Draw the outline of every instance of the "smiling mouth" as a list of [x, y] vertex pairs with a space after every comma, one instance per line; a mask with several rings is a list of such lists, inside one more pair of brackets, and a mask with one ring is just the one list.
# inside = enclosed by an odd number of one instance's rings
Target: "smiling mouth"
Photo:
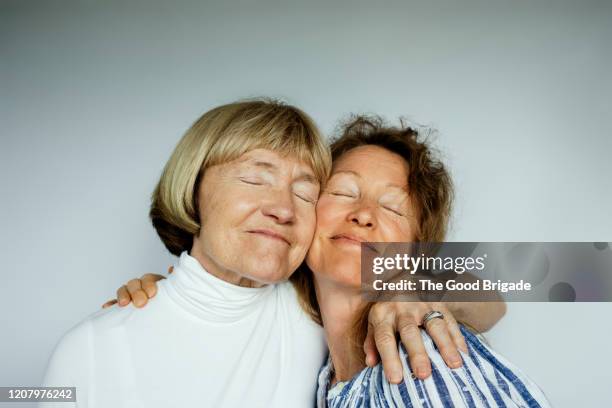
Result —
[[339, 234], [331, 237], [330, 239], [333, 241], [345, 244], [353, 245], [361, 248], [361, 244], [364, 244], [365, 247], [377, 253], [378, 253], [377, 249], [371, 244], [367, 241], [362, 238], [348, 234]]
[[338, 242], [350, 244], [358, 246], [361, 246], [361, 243], [366, 241], [365, 240], [359, 237], [348, 234], [339, 234], [331, 237], [331, 240]]
[[282, 235], [271, 230], [263, 229], [258, 229], [254, 230], [251, 230], [247, 231], [248, 233], [260, 235], [267, 238], [280, 242], [284, 243], [289, 246], [291, 246], [290, 242]]

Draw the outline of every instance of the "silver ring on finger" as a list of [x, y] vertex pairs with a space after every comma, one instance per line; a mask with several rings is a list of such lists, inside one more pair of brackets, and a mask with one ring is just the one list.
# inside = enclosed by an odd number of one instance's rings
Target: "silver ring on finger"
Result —
[[437, 311], [431, 311], [427, 313], [426, 313], [423, 318], [422, 326], [425, 326], [427, 322], [428, 322], [433, 319], [437, 318], [444, 319], [444, 315], [441, 312]]

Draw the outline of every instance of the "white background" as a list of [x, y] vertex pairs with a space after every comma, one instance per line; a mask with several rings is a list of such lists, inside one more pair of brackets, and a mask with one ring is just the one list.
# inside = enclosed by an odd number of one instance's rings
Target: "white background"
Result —
[[[41, 379], [48, 356], [63, 332], [100, 307], [124, 281], [147, 272], [164, 272], [174, 258], [167, 254], [147, 219], [149, 198], [164, 164], [181, 135], [200, 114], [214, 106], [240, 98], [262, 95], [280, 97], [305, 109], [329, 135], [339, 119], [351, 112], [375, 112], [394, 120], [401, 116], [437, 129], [437, 143], [454, 175], [458, 196], [450, 240], [463, 241], [612, 241], [611, 190], [612, 1], [359, 2], [355, 1], [262, 2], [238, 1], [157, 4], [148, 1], [66, 2], [1, 1], [0, 6], [0, 180], [0, 269], [0, 386], [36, 385]], [[521, 368], [539, 384], [556, 407], [601, 407], [610, 405], [610, 304], [510, 304], [507, 316], [487, 337], [495, 348]]]

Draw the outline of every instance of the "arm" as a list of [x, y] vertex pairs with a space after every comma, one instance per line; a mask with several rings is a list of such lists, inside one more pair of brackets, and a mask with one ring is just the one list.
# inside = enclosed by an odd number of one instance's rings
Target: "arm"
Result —
[[[433, 309], [444, 313], [444, 320], [434, 319], [427, 323], [425, 329], [432, 338], [449, 367], [456, 368], [463, 364], [457, 349], [467, 353], [467, 346], [456, 320], [466, 323], [480, 332], [488, 331], [505, 313], [507, 307], [500, 296], [498, 302], [382, 302], [374, 304], [370, 310], [368, 318], [368, 331], [364, 344], [367, 366], [375, 366], [381, 359], [386, 377], [390, 382], [399, 383], [403, 377], [403, 371], [397, 347], [396, 333], [399, 333], [401, 340], [409, 354], [411, 366], [418, 378], [425, 379], [431, 374], [431, 365], [420, 334], [420, 328], [424, 315]], [[136, 307], [143, 307], [157, 292], [156, 282], [165, 277], [155, 274], [145, 274], [139, 279], [133, 279], [117, 290], [117, 298], [106, 302], [103, 307], [108, 307], [116, 303], [123, 307], [133, 301]], [[171, 266], [168, 273], [172, 273]]]

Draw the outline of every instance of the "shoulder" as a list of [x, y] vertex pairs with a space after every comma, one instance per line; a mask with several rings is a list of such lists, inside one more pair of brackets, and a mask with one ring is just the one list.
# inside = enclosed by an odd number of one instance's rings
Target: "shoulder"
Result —
[[157, 282], [158, 291], [156, 295], [148, 300], [148, 302], [144, 307], [138, 308], [131, 303], [121, 307], [117, 304], [105, 309], [98, 310], [87, 317], [84, 322], [89, 322], [90, 330], [93, 335], [97, 335], [112, 331], [120, 327], [141, 327], [149, 324], [153, 324], [155, 320], [167, 315], [171, 303], [168, 293], [168, 283], [166, 279]]
[[95, 334], [124, 324], [133, 314], [135, 310], [131, 305], [120, 309], [117, 305], [106, 309], [98, 310], [87, 317], [64, 333], [55, 346], [48, 363], [43, 382], [46, 385], [59, 384], [64, 386], [83, 382], [87, 377], [91, 358], [93, 354], [93, 347]]
[[118, 317], [124, 316], [130, 312], [115, 306], [109, 308], [99, 310], [91, 314], [68, 330], [60, 339], [57, 344], [54, 351], [54, 355], [63, 354], [75, 354], [86, 351], [91, 339], [92, 332], [92, 328], [96, 325], [110, 321], [117, 320]]
[[70, 329], [60, 338], [55, 347], [48, 362], [42, 385], [49, 386], [76, 386], [79, 379], [87, 377], [88, 357], [91, 351], [90, 347], [91, 341], [91, 318], [88, 317]]

